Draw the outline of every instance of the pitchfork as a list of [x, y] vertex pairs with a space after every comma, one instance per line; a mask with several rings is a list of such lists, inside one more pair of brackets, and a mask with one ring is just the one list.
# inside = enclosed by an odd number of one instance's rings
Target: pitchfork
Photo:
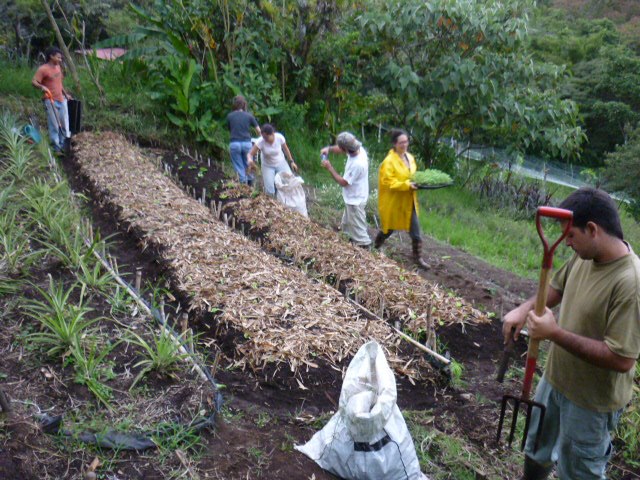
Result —
[[[556, 248], [567, 235], [572, 224], [573, 216], [572, 211], [551, 207], [539, 207], [536, 213], [536, 227], [543, 245], [544, 252], [534, 310], [536, 315], [540, 316], [544, 314], [547, 300], [548, 288], [553, 260], [553, 255]], [[497, 436], [497, 440], [499, 444], [507, 405], [513, 399], [513, 409], [512, 422], [508, 438], [509, 447], [513, 440], [519, 410], [522, 405], [527, 405], [527, 414], [521, 447], [522, 451], [525, 446], [530, 424], [531, 415], [534, 407], [540, 409], [539, 423], [534, 444], [534, 453], [537, 449], [546, 409], [541, 403], [530, 400], [530, 393], [538, 356], [539, 340], [531, 339], [529, 341], [523, 385], [521, 398], [511, 395], [503, 395]], [[562, 234], [550, 248], [544, 234], [541, 222], [541, 217], [548, 217], [557, 219], [565, 222]]]

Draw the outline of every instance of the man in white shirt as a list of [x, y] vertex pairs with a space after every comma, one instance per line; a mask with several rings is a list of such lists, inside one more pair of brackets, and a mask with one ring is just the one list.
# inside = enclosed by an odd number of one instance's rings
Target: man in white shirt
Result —
[[[345, 204], [345, 209], [342, 220], [342, 230], [354, 244], [364, 248], [370, 248], [371, 240], [368, 233], [365, 208], [369, 194], [368, 171], [368, 156], [361, 144], [354, 135], [348, 132], [343, 132], [338, 135], [336, 145], [324, 147], [320, 152], [323, 157], [322, 166], [327, 169], [334, 179], [343, 188], [343, 197]], [[347, 159], [344, 175], [340, 176], [327, 158], [329, 153], [347, 153]]]

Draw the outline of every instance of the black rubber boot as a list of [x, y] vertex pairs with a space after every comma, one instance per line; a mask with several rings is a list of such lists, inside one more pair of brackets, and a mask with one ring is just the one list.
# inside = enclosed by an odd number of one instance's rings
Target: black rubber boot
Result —
[[547, 479], [553, 469], [553, 466], [546, 467], [536, 462], [532, 459], [525, 455], [524, 469], [524, 473], [520, 480], [543, 480]]
[[430, 265], [421, 257], [422, 241], [418, 240], [412, 239], [412, 247], [413, 259], [416, 264], [420, 267], [426, 269], [431, 269]]
[[385, 241], [387, 237], [386, 237], [382, 231], [379, 231], [374, 241], [374, 247], [375, 249], [379, 249]]

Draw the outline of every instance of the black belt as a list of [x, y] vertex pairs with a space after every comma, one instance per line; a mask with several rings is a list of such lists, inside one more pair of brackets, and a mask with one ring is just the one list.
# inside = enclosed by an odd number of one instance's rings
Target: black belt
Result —
[[371, 444], [364, 442], [354, 442], [354, 451], [359, 452], [373, 452], [381, 450], [385, 446], [392, 441], [388, 434], [383, 437], [383, 438], [376, 442]]

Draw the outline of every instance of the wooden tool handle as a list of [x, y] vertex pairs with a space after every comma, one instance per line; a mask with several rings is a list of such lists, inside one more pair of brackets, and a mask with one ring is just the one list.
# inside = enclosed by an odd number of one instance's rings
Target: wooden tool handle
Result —
[[[534, 339], [530, 338], [528, 347], [525, 371], [522, 394], [522, 398], [529, 399], [531, 388], [536, 367], [539, 349], [539, 341]], [[548, 287], [550, 280], [550, 268], [542, 268], [540, 274], [539, 282], [535, 304], [534, 311], [537, 316], [543, 315], [545, 311], [548, 294]]]

